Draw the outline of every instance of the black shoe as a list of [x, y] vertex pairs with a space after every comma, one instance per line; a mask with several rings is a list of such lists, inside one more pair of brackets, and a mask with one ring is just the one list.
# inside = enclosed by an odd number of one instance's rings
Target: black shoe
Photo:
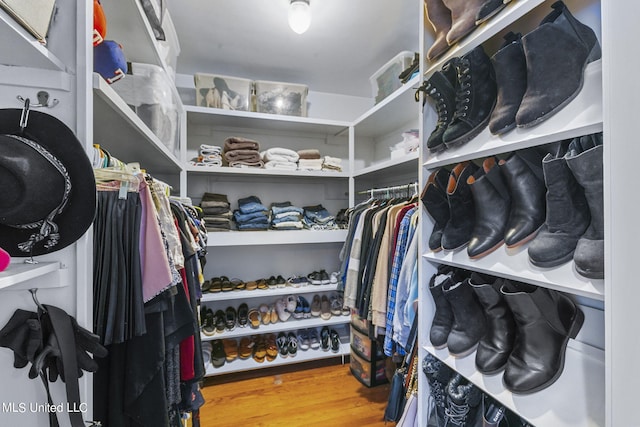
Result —
[[285, 358], [288, 356], [289, 352], [289, 348], [288, 343], [287, 336], [284, 332], [280, 332], [277, 337], [276, 342], [277, 347], [280, 355], [281, 357]]
[[235, 329], [236, 325], [237, 315], [236, 310], [232, 307], [231, 306], [226, 309], [225, 326], [227, 330], [231, 331]]
[[212, 345], [211, 362], [214, 367], [220, 367], [224, 365], [226, 357], [223, 344], [221, 339], [212, 341]]
[[295, 334], [291, 332], [289, 332], [287, 336], [287, 345], [288, 355], [292, 357], [295, 357], [297, 353], [298, 346], [298, 342]]
[[242, 303], [239, 307], [237, 313], [238, 321], [238, 325], [241, 327], [246, 327], [248, 323], [248, 307], [246, 303]]
[[330, 348], [330, 333], [328, 327], [324, 326], [321, 330], [320, 334], [321, 344], [321, 349], [324, 351], [328, 351]]
[[220, 332], [224, 331], [224, 330], [226, 326], [226, 319], [225, 312], [221, 310], [217, 310], [215, 314], [215, 323], [216, 331]]
[[331, 329], [329, 333], [330, 335], [331, 344], [331, 348], [332, 352], [337, 353], [340, 349], [340, 340], [339, 335], [337, 331], [333, 329]]
[[213, 336], [216, 330], [215, 323], [215, 316], [212, 310], [207, 307], [203, 305], [201, 307], [200, 314], [201, 318], [202, 332], [207, 336]]

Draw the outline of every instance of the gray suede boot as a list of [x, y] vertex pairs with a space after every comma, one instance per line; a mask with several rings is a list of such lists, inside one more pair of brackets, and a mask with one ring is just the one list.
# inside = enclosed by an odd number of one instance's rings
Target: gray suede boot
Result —
[[476, 25], [480, 25], [481, 23], [485, 22], [497, 14], [506, 7], [507, 4], [511, 2], [511, 0], [487, 0], [479, 10], [476, 16]]
[[552, 5], [553, 10], [542, 22], [539, 27], [523, 37], [522, 41], [527, 63], [527, 89], [516, 117], [518, 127], [528, 127], [533, 126], [548, 118], [568, 104], [581, 90], [584, 79], [584, 70], [587, 64], [601, 58], [600, 45], [593, 30], [575, 19], [561, 0]]
[[545, 223], [528, 247], [528, 253], [530, 261], [535, 266], [548, 268], [557, 266], [567, 262], [572, 259], [578, 241], [586, 230], [590, 223], [590, 216], [589, 207], [582, 188], [567, 165], [565, 158], [567, 143], [559, 144], [556, 153], [547, 155], [542, 162], [545, 181], [547, 189], [546, 198], [547, 206]]
[[476, 28], [476, 18], [479, 11], [487, 0], [443, 0], [445, 5], [451, 12], [452, 23], [451, 28], [447, 34], [446, 40], [449, 45], [453, 45]]
[[565, 157], [567, 164], [579, 184], [583, 187], [585, 196], [590, 210], [591, 220], [589, 226], [578, 242], [573, 257], [577, 272], [583, 276], [594, 279], [604, 279], [604, 243], [603, 192], [603, 156], [602, 133], [575, 138], [571, 144]]
[[452, 22], [451, 11], [447, 8], [442, 0], [424, 0], [427, 16], [435, 32], [435, 39], [427, 53], [427, 58], [430, 62], [444, 53], [449, 49], [449, 45], [446, 39], [447, 33], [450, 31]]

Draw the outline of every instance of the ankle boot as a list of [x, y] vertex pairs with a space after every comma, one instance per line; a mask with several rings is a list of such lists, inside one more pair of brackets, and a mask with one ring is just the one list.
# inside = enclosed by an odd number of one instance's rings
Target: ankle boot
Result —
[[429, 291], [431, 292], [435, 306], [435, 312], [430, 331], [430, 340], [435, 349], [441, 349], [446, 347], [448, 338], [453, 324], [453, 313], [449, 301], [445, 298], [443, 290], [443, 284], [452, 281], [450, 274], [434, 274], [429, 283]]
[[459, 374], [455, 374], [447, 386], [447, 405], [445, 413], [446, 415], [444, 426], [471, 427], [478, 426], [481, 422], [482, 413], [481, 408], [482, 392], [476, 387]]
[[456, 69], [449, 60], [443, 67], [441, 71], [436, 71], [424, 85], [424, 94], [434, 101], [438, 118], [435, 129], [431, 133], [427, 141], [427, 147], [430, 152], [437, 152], [446, 148], [443, 140], [443, 136], [447, 128], [452, 121], [456, 106], [455, 97], [455, 87], [457, 83]]
[[479, 25], [488, 20], [500, 12], [511, 0], [487, 0], [480, 8], [476, 16], [476, 25]]
[[475, 220], [475, 208], [470, 188], [467, 182], [468, 177], [472, 175], [476, 171], [477, 166], [470, 162], [464, 162], [455, 166], [451, 172], [447, 186], [447, 197], [449, 205], [450, 218], [443, 232], [442, 239], [442, 248], [445, 250], [455, 250], [461, 248], [469, 242], [473, 231]]
[[542, 168], [543, 153], [535, 149], [517, 151], [506, 160], [500, 160], [500, 168], [505, 178], [511, 194], [511, 209], [505, 235], [505, 244], [510, 248], [519, 246], [533, 239], [544, 222], [546, 210], [544, 176]]
[[487, 125], [496, 101], [496, 86], [494, 73], [490, 58], [485, 53], [480, 45], [467, 54], [453, 61], [457, 74], [456, 97], [456, 109], [451, 122], [444, 133], [443, 140], [448, 149], [465, 143], [477, 136]]
[[443, 0], [445, 5], [451, 12], [451, 28], [446, 36], [447, 43], [451, 46], [468, 34], [472, 32], [476, 27], [476, 17], [480, 9], [487, 0]]
[[546, 195], [546, 218], [545, 223], [528, 247], [528, 255], [531, 263], [536, 266], [546, 268], [558, 266], [572, 259], [578, 241], [590, 224], [590, 211], [582, 188], [576, 181], [564, 158], [568, 143], [559, 144], [556, 153], [546, 155], [542, 163], [545, 182], [547, 190]]
[[603, 159], [602, 133], [593, 135], [584, 136], [572, 142], [565, 158], [567, 163], [578, 183], [582, 186], [589, 208], [591, 219], [589, 226], [577, 243], [573, 257], [575, 266], [578, 273], [588, 278], [597, 279], [604, 279], [604, 239], [603, 198]]
[[427, 58], [430, 62], [444, 53], [449, 49], [449, 45], [446, 39], [447, 33], [450, 31], [452, 22], [451, 11], [447, 8], [442, 0], [424, 0], [427, 17], [435, 32], [435, 39], [427, 53]]
[[429, 353], [423, 358], [423, 371], [429, 384], [428, 419], [427, 426], [444, 426], [446, 404], [446, 389], [448, 384], [454, 373], [452, 369], [434, 356]]
[[482, 167], [477, 170], [475, 174], [467, 179], [474, 201], [476, 211], [475, 224], [470, 242], [467, 247], [467, 253], [471, 259], [477, 259], [487, 255], [495, 250], [503, 244], [511, 202], [509, 192], [499, 167], [496, 163], [496, 159], [490, 157], [485, 160]]
[[552, 5], [553, 10], [542, 22], [539, 27], [523, 37], [522, 41], [527, 63], [527, 88], [516, 117], [518, 127], [530, 127], [547, 119], [566, 105], [579, 93], [584, 81], [584, 70], [587, 64], [601, 58], [600, 45], [593, 30], [575, 19], [561, 0]]
[[476, 354], [475, 363], [478, 370], [485, 375], [493, 375], [504, 369], [514, 344], [516, 333], [515, 322], [512, 314], [500, 291], [504, 279], [498, 278], [486, 279], [474, 272], [469, 279], [469, 283], [484, 310], [487, 328], [486, 334], [480, 339]]
[[434, 221], [434, 226], [429, 239], [429, 249], [435, 252], [442, 250], [442, 237], [443, 231], [450, 217], [449, 206], [446, 192], [446, 188], [449, 176], [449, 172], [445, 169], [441, 168], [432, 173], [429, 177], [421, 196], [421, 200], [425, 208]]
[[504, 36], [505, 42], [501, 48], [495, 53], [491, 59], [495, 72], [497, 88], [497, 98], [495, 107], [492, 112], [489, 124], [489, 129], [492, 134], [499, 135], [507, 132], [516, 127], [516, 116], [527, 86], [527, 74], [526, 61], [520, 35], [510, 32]]
[[560, 376], [564, 367], [565, 351], [569, 338], [575, 338], [584, 321], [584, 314], [570, 298], [559, 292], [540, 287], [505, 280], [501, 291], [514, 316], [517, 330], [514, 348], [508, 360], [503, 377], [503, 383], [512, 393], [525, 394], [539, 391], [553, 384]]
[[479, 341], [485, 335], [485, 320], [482, 308], [478, 302], [472, 289], [468, 282], [469, 278], [461, 282], [447, 281], [443, 282], [443, 292], [452, 309], [454, 320], [452, 327], [447, 340], [447, 346], [450, 354], [455, 357], [463, 357], [469, 354], [475, 350]]

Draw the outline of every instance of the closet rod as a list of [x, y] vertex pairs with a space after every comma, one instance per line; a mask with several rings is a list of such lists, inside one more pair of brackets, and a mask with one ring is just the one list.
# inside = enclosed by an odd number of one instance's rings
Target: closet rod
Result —
[[400, 190], [408, 190], [413, 189], [416, 194], [418, 190], [418, 182], [401, 185], [370, 189], [368, 190], [359, 191], [357, 194], [363, 195], [367, 194], [371, 196], [377, 193], [392, 192]]

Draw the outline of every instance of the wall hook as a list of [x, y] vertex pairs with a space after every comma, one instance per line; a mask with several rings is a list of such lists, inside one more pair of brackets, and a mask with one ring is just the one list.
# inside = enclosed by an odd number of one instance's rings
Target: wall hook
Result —
[[29, 291], [31, 294], [33, 300], [36, 305], [41, 311], [45, 313], [47, 312], [45, 308], [41, 305], [37, 298], [37, 294], [38, 288], [33, 288], [29, 289]]
[[[36, 96], [38, 100], [38, 104], [30, 103], [30, 108], [53, 108], [59, 104], [59, 100], [54, 98], [50, 100], [50, 94], [46, 91], [39, 91]], [[29, 98], [24, 98], [18, 94], [17, 99], [25, 104]]]

